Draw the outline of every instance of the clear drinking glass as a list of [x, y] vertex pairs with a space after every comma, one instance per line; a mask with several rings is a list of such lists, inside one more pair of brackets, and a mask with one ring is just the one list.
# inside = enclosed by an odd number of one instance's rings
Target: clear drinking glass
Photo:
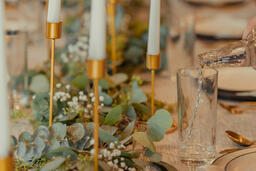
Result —
[[211, 162], [215, 157], [216, 128], [217, 112], [217, 78], [218, 74], [217, 70], [208, 68], [210, 69], [180, 69], [177, 73], [177, 81], [178, 103], [178, 113], [179, 135], [179, 153], [181, 160], [186, 163], [199, 164], [203, 164]]

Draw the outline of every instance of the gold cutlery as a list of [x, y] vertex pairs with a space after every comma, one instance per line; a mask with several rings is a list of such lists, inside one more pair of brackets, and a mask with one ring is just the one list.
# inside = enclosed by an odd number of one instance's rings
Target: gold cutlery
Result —
[[228, 130], [226, 131], [225, 131], [227, 136], [234, 142], [242, 146], [246, 146], [247, 147], [252, 145], [256, 142], [251, 141], [245, 137], [241, 135], [239, 135], [239, 134], [229, 130]]

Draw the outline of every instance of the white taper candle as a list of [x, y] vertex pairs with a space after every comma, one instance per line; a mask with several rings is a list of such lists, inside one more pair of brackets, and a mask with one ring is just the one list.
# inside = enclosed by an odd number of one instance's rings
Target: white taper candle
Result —
[[9, 115], [8, 100], [7, 81], [6, 59], [5, 52], [5, 35], [4, 18], [5, 20], [4, 13], [4, 1], [2, 0], [0, 2], [0, 111], [1, 109], [0, 116], [0, 158], [5, 158], [9, 156], [10, 144], [9, 125]]
[[60, 21], [60, 14], [61, 4], [61, 0], [48, 0], [48, 9], [47, 22], [52, 23], [59, 23]]
[[89, 49], [89, 55], [88, 59], [99, 60], [101, 60], [105, 58], [106, 56], [106, 0], [92, 0], [91, 10], [90, 29]]
[[158, 55], [160, 52], [160, 1], [162, 0], [151, 0], [150, 9], [149, 27], [148, 36], [148, 44], [147, 53], [150, 55]]

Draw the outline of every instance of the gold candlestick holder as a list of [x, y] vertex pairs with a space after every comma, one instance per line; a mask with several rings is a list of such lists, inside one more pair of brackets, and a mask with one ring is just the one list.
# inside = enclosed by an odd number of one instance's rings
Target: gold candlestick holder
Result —
[[87, 72], [88, 78], [93, 79], [93, 86], [94, 96], [95, 98], [93, 110], [94, 116], [94, 171], [98, 171], [98, 166], [99, 140], [99, 114], [98, 110], [99, 106], [99, 79], [103, 78], [106, 72], [106, 61], [105, 59], [101, 60], [95, 60], [89, 59], [87, 62]]
[[58, 22], [60, 23], [47, 23], [47, 32], [46, 34], [48, 39], [51, 39], [51, 65], [50, 82], [50, 98], [49, 115], [49, 128], [52, 124], [53, 114], [53, 103], [54, 85], [54, 70], [55, 52], [55, 39], [59, 39], [61, 37], [62, 29], [62, 22]]
[[154, 107], [155, 101], [154, 103], [155, 97], [155, 71], [159, 69], [160, 69], [161, 65], [161, 59], [160, 54], [156, 55], [151, 55], [147, 54], [146, 62], [146, 66], [150, 71], [151, 69], [151, 114], [153, 117], [154, 113]]
[[14, 163], [12, 154], [7, 157], [5, 158], [0, 158], [0, 171], [14, 171], [15, 167], [14, 169]]
[[109, 21], [109, 30], [111, 37], [111, 54], [112, 66], [112, 70], [113, 74], [116, 74], [117, 70], [117, 61], [116, 44], [116, 37], [115, 20], [115, 10], [116, 2], [117, 4], [118, 0], [108, 0], [107, 11], [108, 11]]

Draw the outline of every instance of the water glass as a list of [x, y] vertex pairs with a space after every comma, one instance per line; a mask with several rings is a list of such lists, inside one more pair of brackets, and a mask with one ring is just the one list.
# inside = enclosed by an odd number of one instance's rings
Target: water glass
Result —
[[216, 128], [217, 112], [217, 78], [218, 74], [217, 70], [208, 68], [210, 69], [180, 69], [177, 73], [177, 82], [178, 104], [178, 114], [179, 136], [179, 154], [181, 161], [191, 164], [203, 164], [211, 162], [215, 157]]

